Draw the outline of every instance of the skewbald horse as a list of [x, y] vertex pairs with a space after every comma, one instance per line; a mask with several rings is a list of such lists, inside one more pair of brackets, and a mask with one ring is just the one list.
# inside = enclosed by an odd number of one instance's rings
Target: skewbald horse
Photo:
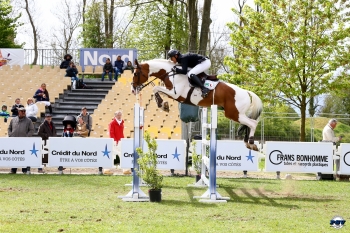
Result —
[[194, 88], [190, 86], [187, 75], [177, 74], [173, 75], [171, 69], [174, 67], [174, 63], [168, 60], [160, 59], [151, 60], [140, 63], [135, 58], [135, 67], [133, 76], [132, 91], [135, 94], [148, 84], [152, 83], [153, 80], [146, 83], [151, 76], [159, 79], [164, 82], [164, 86], [154, 86], [153, 90], [159, 107], [166, 111], [168, 110], [168, 103], [162, 100], [158, 92], [160, 92], [181, 103], [185, 103], [205, 107], [210, 107], [213, 103], [224, 108], [225, 117], [242, 124], [237, 132], [241, 133], [245, 131], [244, 141], [248, 149], [258, 150], [257, 146], [254, 143], [254, 134], [258, 123], [258, 119], [262, 111], [263, 107], [262, 101], [255, 93], [241, 88], [232, 84], [220, 81], [217, 85], [214, 90], [211, 90], [208, 96], [204, 100], [201, 96], [201, 92], [200, 88]]

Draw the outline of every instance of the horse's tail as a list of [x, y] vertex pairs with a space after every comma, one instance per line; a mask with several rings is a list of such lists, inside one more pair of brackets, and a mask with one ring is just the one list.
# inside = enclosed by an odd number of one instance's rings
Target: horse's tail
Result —
[[[248, 91], [248, 93], [251, 99], [251, 105], [249, 111], [248, 117], [251, 119], [258, 120], [262, 112], [263, 108], [263, 104], [260, 98], [254, 93], [250, 91]], [[244, 133], [245, 131], [245, 141], [248, 141], [248, 136], [250, 132], [250, 128], [248, 126], [244, 125], [241, 124], [238, 129], [237, 132], [238, 135], [242, 136]]]

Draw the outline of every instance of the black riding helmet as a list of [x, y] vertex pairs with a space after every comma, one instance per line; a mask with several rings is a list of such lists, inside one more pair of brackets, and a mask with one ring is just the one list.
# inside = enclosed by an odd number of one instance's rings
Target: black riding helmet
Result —
[[169, 60], [171, 57], [175, 57], [175, 55], [178, 55], [178, 57], [181, 55], [180, 52], [174, 49], [170, 49], [172, 50], [169, 50], [168, 55]]

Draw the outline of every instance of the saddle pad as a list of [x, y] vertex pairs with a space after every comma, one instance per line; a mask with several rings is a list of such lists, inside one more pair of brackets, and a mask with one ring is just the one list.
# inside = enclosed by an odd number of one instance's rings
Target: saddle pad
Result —
[[215, 88], [219, 82], [218, 81], [214, 81], [206, 80], [204, 84], [204, 87], [208, 88], [210, 90], [216, 89]]

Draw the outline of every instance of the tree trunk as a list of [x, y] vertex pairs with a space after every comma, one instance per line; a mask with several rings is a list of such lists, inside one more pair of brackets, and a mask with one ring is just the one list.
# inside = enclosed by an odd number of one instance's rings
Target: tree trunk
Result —
[[104, 25], [105, 31], [104, 29], [105, 35], [105, 44], [106, 48], [109, 40], [109, 30], [108, 32], [109, 28], [108, 23], [109, 22], [108, 9], [107, 0], [103, 0], [103, 5], [104, 21]]
[[[83, 32], [85, 32], [85, 16], [86, 4], [86, 0], [83, 0], [83, 4], [82, 15], [83, 26], [82, 27]], [[83, 38], [83, 44], [85, 44], [85, 35]]]
[[172, 35], [171, 20], [173, 15], [174, 7], [174, 0], [170, 0], [169, 2], [168, 9], [168, 15], [166, 25], [166, 31], [165, 35], [166, 37], [164, 45], [165, 45], [164, 48], [166, 51], [170, 50], [170, 47], [172, 43], [171, 36]]
[[197, 42], [198, 30], [198, 17], [197, 0], [187, 0], [188, 9], [189, 23], [189, 39], [188, 50], [191, 51], [197, 51], [197, 46], [198, 46]]
[[301, 111], [301, 115], [300, 132], [300, 142], [305, 142], [306, 135], [305, 130], [306, 113], [306, 99], [305, 95], [302, 95], [300, 111]]
[[113, 48], [114, 46], [113, 47], [114, 41], [114, 29], [113, 31], [114, 26], [113, 19], [115, 6], [114, 8], [114, 0], [111, 0], [110, 5], [110, 9], [108, 21], [109, 21], [108, 26], [109, 24], [109, 39], [108, 37], [107, 41], [108, 44], [106, 45], [110, 48]]
[[29, 19], [31, 27], [32, 27], [33, 34], [34, 50], [34, 58], [33, 60], [32, 65], [36, 65], [37, 64], [38, 54], [38, 39], [37, 30], [34, 24], [34, 22], [31, 14], [29, 8], [28, 0], [25, 0], [25, 9]]
[[211, 22], [210, 16], [211, 6], [212, 0], [204, 0], [204, 4], [202, 18], [202, 22], [200, 36], [199, 49], [199, 53], [205, 55], [208, 41], [209, 33], [209, 29]]

